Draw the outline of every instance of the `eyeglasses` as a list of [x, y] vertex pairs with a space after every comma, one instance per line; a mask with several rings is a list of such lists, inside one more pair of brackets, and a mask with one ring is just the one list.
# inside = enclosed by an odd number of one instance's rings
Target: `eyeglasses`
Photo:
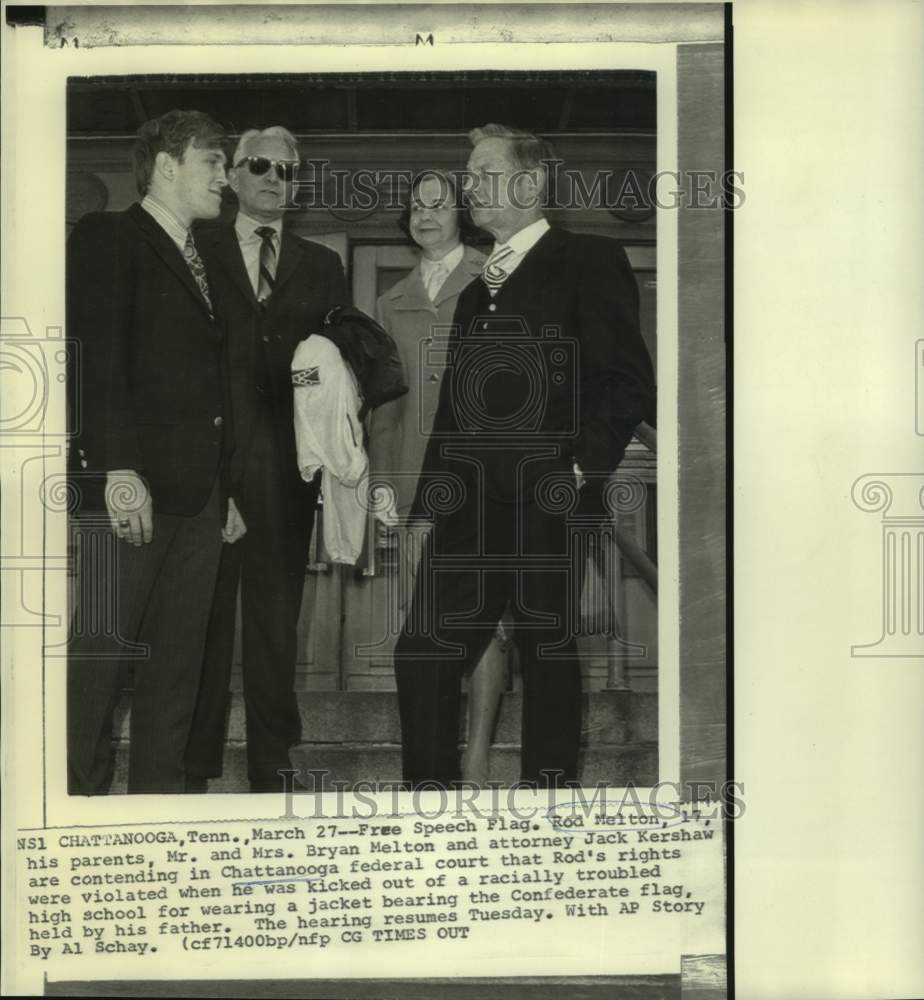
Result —
[[278, 179], [284, 182], [291, 182], [294, 178], [299, 166], [299, 161], [280, 161], [258, 156], [249, 156], [241, 159], [235, 166], [239, 167], [246, 163], [251, 174], [257, 176], [264, 176], [271, 168], [275, 168], [275, 172]]

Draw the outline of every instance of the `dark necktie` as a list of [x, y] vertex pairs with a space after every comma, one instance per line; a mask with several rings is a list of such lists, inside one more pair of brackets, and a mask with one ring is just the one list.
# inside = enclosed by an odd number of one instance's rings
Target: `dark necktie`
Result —
[[493, 297], [510, 274], [504, 266], [514, 254], [514, 250], [505, 244], [495, 249], [483, 266], [482, 279], [488, 288]]
[[210, 316], [213, 312], [212, 305], [210, 297], [205, 268], [202, 260], [198, 253], [191, 230], [187, 235], [183, 255], [185, 260], [208, 307]]
[[256, 234], [261, 237], [262, 243], [260, 248], [257, 297], [258, 301], [262, 303], [269, 298], [274, 286], [276, 265], [276, 251], [274, 241], [275, 229], [267, 226], [262, 226], [255, 229]]

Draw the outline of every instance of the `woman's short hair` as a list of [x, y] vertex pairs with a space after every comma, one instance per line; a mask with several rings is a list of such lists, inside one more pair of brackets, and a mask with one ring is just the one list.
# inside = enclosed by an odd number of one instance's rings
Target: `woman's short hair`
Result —
[[486, 241], [489, 237], [487, 233], [474, 224], [468, 207], [463, 197], [459, 180], [452, 172], [439, 170], [425, 170], [415, 176], [408, 191], [408, 202], [401, 212], [397, 225], [410, 241], [414, 242], [410, 232], [410, 223], [411, 207], [415, 193], [424, 180], [435, 178], [447, 185], [451, 194], [451, 199], [457, 213], [461, 243], [468, 245], [472, 245]]

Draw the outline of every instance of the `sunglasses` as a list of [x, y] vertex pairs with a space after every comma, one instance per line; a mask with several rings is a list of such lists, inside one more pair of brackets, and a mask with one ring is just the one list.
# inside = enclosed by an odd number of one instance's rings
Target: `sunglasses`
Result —
[[294, 179], [299, 165], [298, 161], [280, 161], [258, 156], [249, 156], [241, 159], [235, 166], [239, 167], [246, 163], [251, 174], [255, 176], [264, 176], [271, 168], [275, 168], [275, 172], [278, 179], [284, 182], [290, 182]]

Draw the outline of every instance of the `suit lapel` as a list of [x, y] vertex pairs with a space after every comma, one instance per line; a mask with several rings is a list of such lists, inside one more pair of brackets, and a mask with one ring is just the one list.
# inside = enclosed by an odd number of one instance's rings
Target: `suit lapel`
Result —
[[220, 233], [216, 234], [213, 245], [213, 251], [218, 261], [232, 280], [245, 300], [256, 310], [259, 306], [244, 261], [236, 231], [233, 226], [221, 228]]
[[130, 215], [151, 247], [188, 290], [205, 314], [209, 315], [208, 306], [194, 278], [179, 249], [170, 237], [153, 217], [137, 203], [129, 209]]
[[566, 246], [566, 240], [556, 228], [549, 228], [530, 249], [514, 272], [505, 281], [494, 300], [500, 308], [502, 304], [526, 291], [532, 301], [538, 292], [556, 287], [558, 277], [562, 272], [563, 262], [561, 258]]
[[557, 230], [550, 227], [530, 249], [513, 273], [502, 286], [502, 291], [508, 287], [531, 282], [535, 285], [549, 269], [555, 267], [564, 245]]
[[473, 279], [478, 277], [481, 273], [484, 257], [467, 246], [462, 261], [449, 275], [437, 294], [433, 304], [438, 307], [445, 300], [460, 293]]
[[303, 256], [302, 248], [298, 239], [288, 234], [284, 227], [280, 244], [280, 254], [276, 269], [275, 280], [273, 286], [273, 291], [269, 299], [270, 304], [297, 269]]
[[395, 297], [394, 304], [396, 310], [420, 310], [435, 311], [435, 306], [431, 301], [423, 284], [418, 263], [406, 277], [400, 294]]
[[399, 309], [436, 311], [438, 306], [446, 300], [461, 293], [481, 272], [484, 256], [470, 247], [466, 247], [462, 261], [452, 270], [432, 302], [423, 283], [419, 263], [402, 282], [400, 289], [396, 287], [388, 296], [394, 300], [394, 308]]
[[[497, 308], [496, 315], [520, 315], [535, 308], [545, 293], [558, 287], [558, 278], [564, 271], [563, 254], [567, 245], [567, 236], [553, 227], [546, 231], [526, 255], [517, 268], [504, 283], [492, 300], [483, 281], [474, 281], [462, 291], [460, 301], [456, 311], [456, 320], [464, 320], [468, 328], [476, 316], [487, 315], [488, 307], [493, 303]], [[533, 333], [538, 336], [540, 332], [537, 328]], [[463, 329], [464, 336], [470, 329]]]

